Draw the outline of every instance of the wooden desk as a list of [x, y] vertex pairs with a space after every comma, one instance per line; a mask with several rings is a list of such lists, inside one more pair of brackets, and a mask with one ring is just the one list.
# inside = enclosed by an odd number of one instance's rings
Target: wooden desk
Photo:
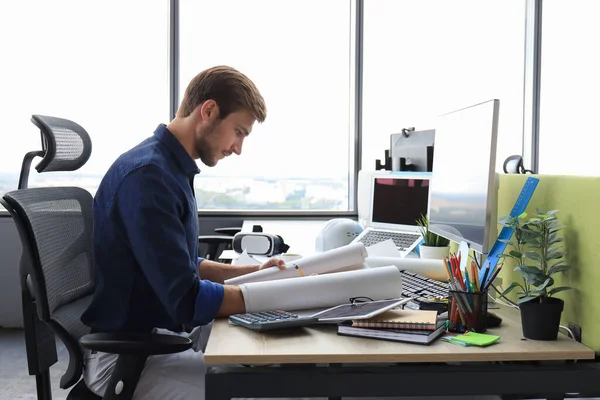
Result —
[[205, 354], [205, 363], [209, 364], [336, 363], [404, 363], [427, 362], [477, 362], [502, 361], [578, 360], [593, 359], [595, 354], [593, 350], [561, 334], [558, 340], [549, 342], [526, 340], [522, 340], [520, 317], [518, 312], [503, 307], [495, 311], [503, 320], [501, 327], [489, 330], [489, 333], [500, 335], [501, 339], [497, 344], [485, 348], [471, 347], [462, 347], [439, 340], [428, 346], [351, 337], [337, 336], [335, 326], [320, 326], [304, 328], [289, 332], [257, 333], [244, 328], [230, 325], [226, 319], [215, 321]]
[[[205, 354], [205, 361], [208, 367], [206, 378], [206, 399], [228, 399], [232, 397], [393, 396], [520, 394], [543, 395], [569, 393], [589, 393], [597, 388], [600, 381], [600, 369], [596, 362], [575, 362], [563, 360], [594, 360], [595, 354], [593, 350], [560, 334], [557, 341], [545, 342], [522, 339], [519, 313], [503, 307], [493, 311], [503, 319], [501, 327], [488, 331], [502, 336], [498, 343], [486, 348], [462, 347], [439, 340], [429, 346], [338, 336], [334, 326], [309, 327], [289, 332], [258, 333], [228, 324], [227, 320], [218, 320], [214, 323]], [[456, 382], [473, 382], [472, 385], [457, 385]], [[250, 369], [239, 364], [254, 365]], [[556, 363], [539, 361], [562, 360]], [[263, 364], [281, 364], [276, 367]]]

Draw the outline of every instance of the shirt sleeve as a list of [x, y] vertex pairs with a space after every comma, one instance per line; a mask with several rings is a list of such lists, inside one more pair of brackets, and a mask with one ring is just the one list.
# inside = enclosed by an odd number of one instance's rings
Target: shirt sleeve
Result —
[[175, 324], [192, 326], [205, 325], [214, 319], [223, 301], [224, 290], [222, 285], [206, 280], [200, 280], [197, 271], [198, 265], [191, 259], [187, 245], [185, 228], [180, 216], [184, 214], [187, 206], [181, 200], [184, 196], [183, 189], [167, 174], [156, 166], [146, 166], [132, 172], [124, 180], [116, 195], [114, 212], [118, 213], [126, 235], [143, 273], [162, 304], [171, 316]]

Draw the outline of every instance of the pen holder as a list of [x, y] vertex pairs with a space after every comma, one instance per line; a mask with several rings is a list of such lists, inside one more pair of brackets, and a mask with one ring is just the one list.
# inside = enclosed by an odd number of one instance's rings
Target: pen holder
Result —
[[[467, 330], [482, 333], [487, 330], [487, 318], [488, 296], [487, 291], [477, 292], [455, 291], [450, 290], [450, 295], [452, 299], [452, 306], [454, 310], [458, 312], [458, 319], [455, 315], [449, 316], [449, 321], [453, 316], [455, 321], [459, 321], [463, 327], [462, 331]], [[459, 330], [452, 330], [453, 323], [450, 320], [449, 330], [461, 332]]]

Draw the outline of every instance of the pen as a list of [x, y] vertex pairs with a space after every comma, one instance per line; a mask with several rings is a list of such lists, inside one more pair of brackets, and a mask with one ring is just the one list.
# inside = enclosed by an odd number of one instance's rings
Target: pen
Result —
[[301, 269], [297, 266], [299, 265], [294, 264], [294, 268], [297, 270], [301, 277], [304, 277], [305, 276]]

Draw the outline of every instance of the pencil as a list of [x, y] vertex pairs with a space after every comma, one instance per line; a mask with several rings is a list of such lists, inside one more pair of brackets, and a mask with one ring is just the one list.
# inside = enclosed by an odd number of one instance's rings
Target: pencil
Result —
[[301, 277], [304, 277], [305, 276], [301, 269], [295, 264], [294, 263], [294, 268], [297, 270]]
[[485, 289], [486, 285], [486, 281], [490, 270], [490, 264], [488, 263], [482, 279], [481, 282], [481, 288], [482, 290]]

